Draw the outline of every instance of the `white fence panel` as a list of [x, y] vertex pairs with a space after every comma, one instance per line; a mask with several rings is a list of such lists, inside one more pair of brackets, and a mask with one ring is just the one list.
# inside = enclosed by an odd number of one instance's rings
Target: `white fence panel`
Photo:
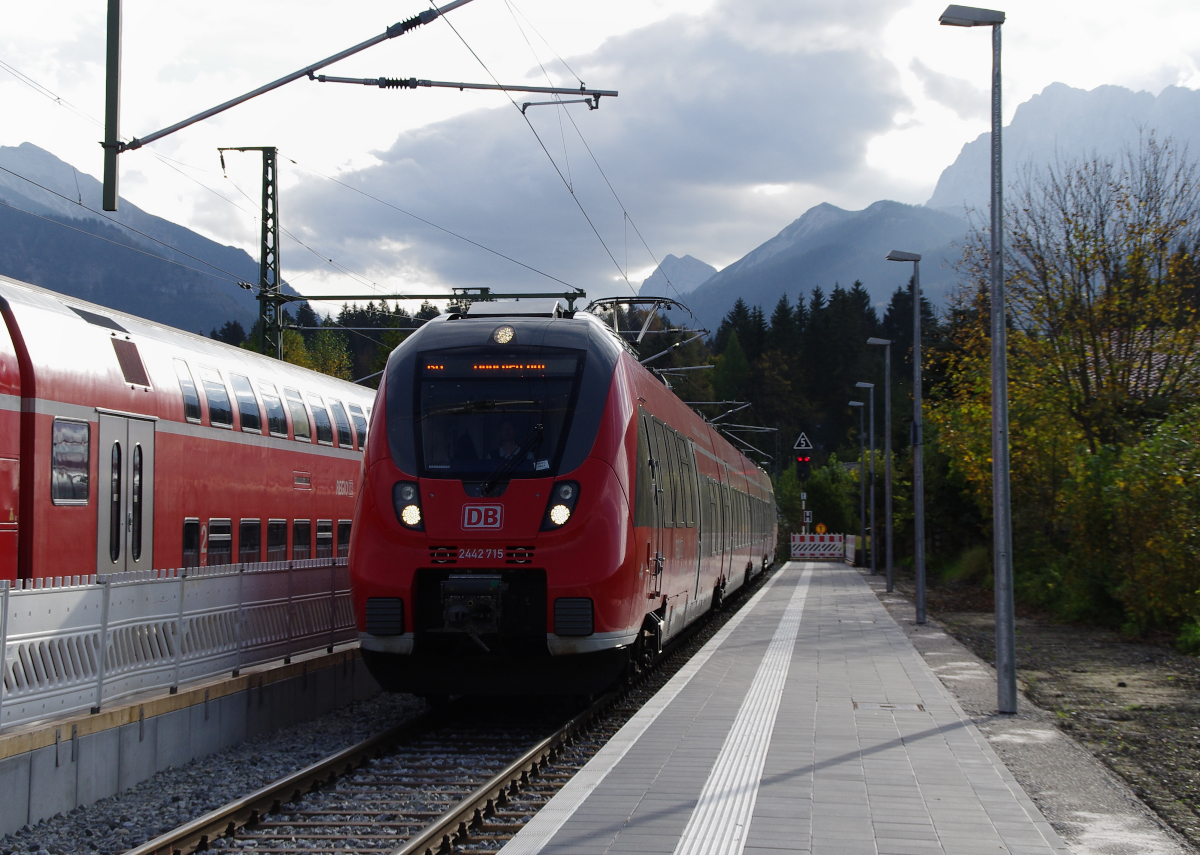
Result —
[[142, 691], [170, 686], [338, 644], [356, 637], [345, 557], [114, 574], [103, 576], [24, 580], [20, 587], [0, 589], [0, 644], [4, 653], [0, 677], [0, 727], [82, 710], [98, 710], [104, 703]]

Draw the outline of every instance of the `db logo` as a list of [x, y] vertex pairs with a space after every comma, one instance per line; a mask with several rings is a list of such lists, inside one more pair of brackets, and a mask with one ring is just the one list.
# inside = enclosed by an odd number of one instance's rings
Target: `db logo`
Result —
[[464, 505], [461, 525], [464, 530], [475, 529], [501, 529], [503, 524], [503, 505]]

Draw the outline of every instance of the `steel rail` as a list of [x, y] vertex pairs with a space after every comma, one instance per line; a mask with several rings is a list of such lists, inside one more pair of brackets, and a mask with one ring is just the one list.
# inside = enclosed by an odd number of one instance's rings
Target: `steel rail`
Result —
[[430, 709], [378, 735], [371, 737], [269, 784], [262, 788], [132, 849], [127, 850], [123, 855], [185, 855], [209, 848], [214, 838], [230, 835], [239, 828], [256, 823], [261, 817], [278, 809], [284, 801], [295, 800], [319, 786], [330, 783], [340, 776], [352, 771], [379, 752], [386, 750], [399, 740], [445, 721], [446, 709]]

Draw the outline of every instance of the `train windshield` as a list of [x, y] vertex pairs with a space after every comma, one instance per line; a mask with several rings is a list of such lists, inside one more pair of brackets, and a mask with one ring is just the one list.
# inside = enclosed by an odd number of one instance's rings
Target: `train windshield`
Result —
[[571, 421], [583, 363], [582, 351], [543, 348], [529, 352], [505, 351], [503, 356], [473, 349], [468, 356], [462, 351], [424, 352], [417, 362], [416, 405], [416, 443], [423, 476], [481, 482], [499, 473], [505, 479], [555, 476]]

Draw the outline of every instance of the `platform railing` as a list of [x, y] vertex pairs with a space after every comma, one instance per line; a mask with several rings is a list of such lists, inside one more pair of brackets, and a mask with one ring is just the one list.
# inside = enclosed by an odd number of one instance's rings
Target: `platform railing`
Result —
[[147, 690], [167, 688], [173, 693], [184, 683], [229, 672], [235, 675], [243, 668], [333, 646], [356, 638], [346, 558], [325, 558], [66, 577], [0, 582], [0, 648], [4, 651], [0, 697], [0, 728], [74, 712], [99, 711], [107, 703]]

